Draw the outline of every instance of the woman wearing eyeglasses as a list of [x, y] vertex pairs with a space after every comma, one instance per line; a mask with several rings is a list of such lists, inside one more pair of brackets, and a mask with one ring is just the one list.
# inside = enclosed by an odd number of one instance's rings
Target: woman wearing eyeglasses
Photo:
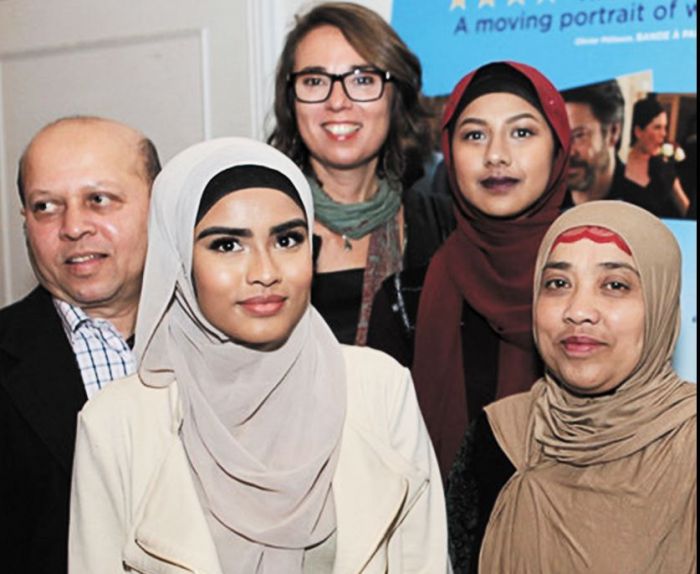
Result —
[[313, 192], [316, 215], [314, 226], [316, 260], [312, 301], [342, 343], [365, 345], [373, 297], [384, 278], [405, 268], [423, 266], [454, 226], [450, 196], [412, 192], [409, 184], [417, 179], [416, 166], [421, 166], [430, 153], [429, 113], [421, 99], [421, 69], [419, 61], [378, 13], [351, 3], [324, 3], [300, 17], [288, 35], [277, 69], [275, 107], [276, 126], [268, 141], [289, 156], [305, 171]]

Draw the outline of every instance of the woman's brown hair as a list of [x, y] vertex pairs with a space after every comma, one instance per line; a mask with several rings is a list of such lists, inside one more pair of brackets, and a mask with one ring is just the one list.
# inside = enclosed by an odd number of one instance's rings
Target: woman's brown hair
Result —
[[328, 25], [338, 28], [349, 43], [362, 57], [374, 66], [391, 73], [395, 93], [392, 104], [389, 133], [382, 149], [378, 172], [382, 175], [399, 179], [407, 186], [422, 174], [422, 164], [431, 151], [430, 111], [421, 94], [422, 80], [422, 70], [418, 58], [413, 54], [390, 26], [375, 12], [359, 5], [345, 2], [330, 2], [318, 5], [305, 14], [297, 17], [295, 27], [288, 33], [276, 72], [274, 109], [276, 125], [267, 142], [289, 156], [306, 172], [310, 170], [308, 149], [300, 137], [295, 118], [294, 98], [287, 78], [294, 70], [296, 50], [299, 44], [308, 33], [321, 26]]

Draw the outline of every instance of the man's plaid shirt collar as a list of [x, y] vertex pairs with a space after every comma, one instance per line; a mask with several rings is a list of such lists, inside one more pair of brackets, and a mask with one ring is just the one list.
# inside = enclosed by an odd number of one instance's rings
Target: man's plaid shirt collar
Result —
[[135, 358], [131, 349], [119, 332], [109, 320], [89, 317], [81, 308], [59, 299], [55, 298], [53, 300], [72, 348], [81, 373], [86, 392], [89, 398], [110, 381], [127, 376], [135, 372]]

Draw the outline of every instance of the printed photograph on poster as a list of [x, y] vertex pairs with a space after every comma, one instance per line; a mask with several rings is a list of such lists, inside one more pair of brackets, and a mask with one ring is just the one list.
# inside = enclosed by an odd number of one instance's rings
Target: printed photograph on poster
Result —
[[615, 199], [631, 202], [647, 209], [662, 218], [697, 219], [696, 148], [696, 94], [660, 94], [653, 91], [652, 71], [646, 71], [562, 90], [572, 131], [572, 148], [568, 175], [572, 204], [601, 199]]

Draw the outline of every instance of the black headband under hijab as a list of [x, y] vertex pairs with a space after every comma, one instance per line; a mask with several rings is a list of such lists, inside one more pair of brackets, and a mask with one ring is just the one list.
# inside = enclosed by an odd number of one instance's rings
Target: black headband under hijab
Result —
[[510, 66], [500, 63], [493, 63], [480, 69], [464, 93], [454, 115], [453, 123], [450, 127], [450, 134], [454, 129], [454, 125], [462, 111], [473, 101], [481, 96], [492, 93], [508, 93], [518, 96], [533, 106], [546, 118], [535, 88], [526, 76]]
[[221, 199], [230, 193], [244, 189], [257, 188], [263, 188], [277, 190], [291, 198], [302, 210], [306, 217], [306, 211], [298, 192], [290, 180], [283, 174], [266, 166], [252, 165], [241, 165], [229, 168], [220, 172], [209, 181], [202, 194], [196, 217], [195, 225], [199, 223], [209, 210]]

